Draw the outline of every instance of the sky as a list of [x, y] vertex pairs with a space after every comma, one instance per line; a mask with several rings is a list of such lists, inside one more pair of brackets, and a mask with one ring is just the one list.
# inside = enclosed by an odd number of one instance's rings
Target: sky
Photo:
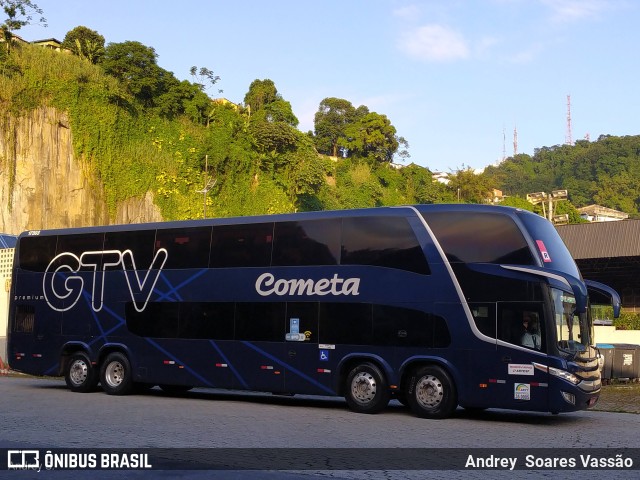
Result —
[[30, 25], [15, 32], [27, 41], [52, 38], [62, 41], [69, 30], [82, 25], [103, 35], [107, 44], [134, 40], [155, 49], [158, 65], [182, 80], [196, 81], [189, 74], [191, 66], [206, 67], [220, 76], [220, 81], [206, 93], [241, 104], [253, 80], [271, 79], [284, 100], [290, 101], [302, 132], [313, 130], [313, 119], [321, 101], [328, 97], [341, 98], [388, 117], [398, 134], [408, 140], [410, 158], [396, 163], [416, 163], [433, 171], [452, 172], [462, 168], [482, 169], [516, 153], [534, 154], [535, 149], [588, 138], [595, 142], [600, 135], [640, 135], [640, 61], [640, 2], [633, 0], [414, 0], [180, 0], [31, 0], [42, 9], [48, 26]]

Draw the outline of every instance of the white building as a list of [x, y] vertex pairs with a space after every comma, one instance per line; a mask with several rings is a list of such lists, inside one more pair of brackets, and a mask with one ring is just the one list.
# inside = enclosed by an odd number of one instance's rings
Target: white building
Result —
[[627, 219], [629, 215], [623, 212], [597, 205], [590, 205], [577, 209], [581, 217], [591, 222], [596, 222], [615, 221]]

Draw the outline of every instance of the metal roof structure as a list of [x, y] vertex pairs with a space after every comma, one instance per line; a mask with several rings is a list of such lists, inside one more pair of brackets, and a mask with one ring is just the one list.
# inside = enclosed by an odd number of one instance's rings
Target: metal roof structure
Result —
[[577, 224], [557, 226], [558, 232], [576, 260], [580, 259], [610, 257], [619, 257], [640, 256], [640, 220], [625, 220], [621, 221], [599, 222], [584, 224]]
[[623, 220], [558, 226], [557, 230], [576, 262], [584, 278], [602, 282], [614, 288], [621, 294], [623, 307], [632, 311], [640, 311], [640, 220]]

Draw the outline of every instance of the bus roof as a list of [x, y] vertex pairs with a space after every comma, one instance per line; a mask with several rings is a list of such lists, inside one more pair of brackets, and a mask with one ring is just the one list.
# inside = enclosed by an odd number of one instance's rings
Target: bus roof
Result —
[[390, 206], [356, 209], [317, 211], [237, 217], [222, 217], [192, 220], [165, 221], [161, 222], [125, 224], [34, 230], [22, 232], [19, 237], [32, 236], [36, 231], [38, 235], [83, 234], [118, 231], [129, 231], [159, 229], [201, 227], [215, 225], [225, 225], [296, 221], [344, 217], [352, 217], [374, 215], [380, 216], [397, 214], [398, 210], [414, 208], [421, 213], [436, 212], [449, 212], [462, 211], [484, 213], [502, 213], [512, 216], [516, 214], [534, 214], [525, 210], [510, 207], [491, 205], [469, 204], [425, 204], [419, 205]]

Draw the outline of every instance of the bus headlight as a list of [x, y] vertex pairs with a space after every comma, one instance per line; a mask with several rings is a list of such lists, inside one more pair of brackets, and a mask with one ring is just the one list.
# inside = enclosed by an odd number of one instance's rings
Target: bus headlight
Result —
[[577, 376], [564, 370], [558, 369], [553, 367], [549, 367], [548, 370], [549, 374], [557, 377], [576, 385], [581, 381]]

